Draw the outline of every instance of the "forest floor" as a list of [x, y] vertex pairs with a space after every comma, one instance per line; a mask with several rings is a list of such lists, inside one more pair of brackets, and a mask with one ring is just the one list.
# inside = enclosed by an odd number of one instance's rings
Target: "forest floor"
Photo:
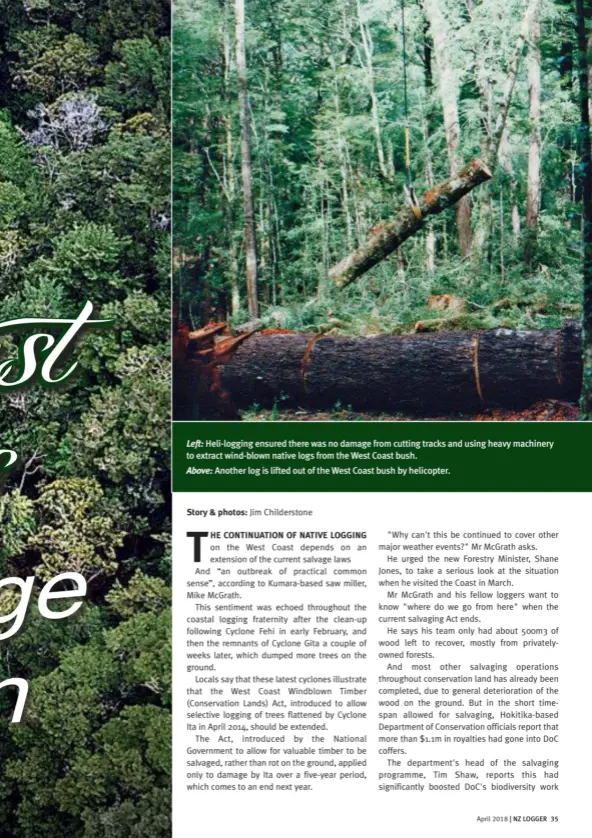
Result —
[[270, 421], [359, 421], [391, 422], [398, 421], [543, 421], [576, 421], [579, 417], [578, 405], [571, 403], [554, 400], [546, 400], [521, 410], [513, 410], [498, 408], [491, 408], [477, 414], [462, 414], [427, 417], [397, 414], [358, 412], [336, 405], [331, 411], [317, 411], [302, 409], [258, 410], [252, 409], [241, 413], [242, 420], [259, 422]]

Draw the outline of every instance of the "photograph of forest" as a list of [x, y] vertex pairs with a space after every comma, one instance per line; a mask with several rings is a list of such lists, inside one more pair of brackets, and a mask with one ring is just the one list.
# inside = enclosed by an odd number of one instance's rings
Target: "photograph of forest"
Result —
[[589, 13], [581, 0], [281, 0], [179, 0], [174, 11], [173, 83], [174, 353], [174, 417], [179, 419], [312, 420], [435, 418], [570, 420], [592, 417], [592, 224], [589, 115]]
[[[0, 322], [22, 317], [73, 318], [87, 299], [94, 305], [94, 316], [112, 320], [110, 327], [85, 333], [75, 350], [80, 369], [65, 386], [4, 391], [0, 394], [0, 441], [19, 454], [16, 468], [0, 477], [0, 568], [2, 578], [35, 576], [33, 603], [42, 585], [60, 572], [78, 572], [86, 578], [89, 592], [80, 610], [68, 620], [47, 621], [32, 604], [23, 628], [0, 645], [0, 679], [25, 678], [30, 687], [22, 723], [12, 724], [14, 687], [0, 691], [0, 837], [9, 838], [166, 838], [171, 835], [170, 768], [170, 562], [169, 558], [170, 278], [170, 11], [162, 0], [0, 0]], [[0, 590], [0, 617], [12, 614], [17, 589], [5, 586]], [[2, 332], [0, 359], [13, 357], [17, 336]]]

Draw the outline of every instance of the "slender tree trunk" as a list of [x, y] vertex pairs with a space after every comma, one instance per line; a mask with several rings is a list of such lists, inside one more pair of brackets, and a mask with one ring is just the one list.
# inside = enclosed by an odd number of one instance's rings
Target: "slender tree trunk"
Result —
[[[449, 57], [449, 44], [450, 34], [448, 25], [440, 6], [441, 0], [424, 0], [424, 13], [430, 28], [439, 79], [439, 87], [442, 104], [444, 124], [451, 177], [455, 176], [462, 165], [459, 154], [460, 128], [458, 105], [458, 81]], [[456, 221], [460, 249], [464, 257], [470, 253], [472, 240], [470, 198], [466, 196], [460, 200], [455, 209]]]
[[351, 247], [353, 243], [353, 224], [350, 206], [349, 189], [348, 152], [347, 154], [347, 140], [343, 135], [341, 129], [341, 109], [339, 85], [336, 66], [334, 62], [332, 64], [335, 74], [334, 83], [334, 95], [336, 122], [337, 141], [341, 181], [342, 203], [346, 226], [346, 235], [348, 247]]
[[512, 226], [514, 241], [517, 242], [520, 236], [521, 228], [520, 216], [519, 209], [517, 202], [513, 199], [512, 208]]
[[499, 250], [500, 262], [500, 281], [502, 285], [505, 283], [505, 274], [504, 251], [505, 246], [504, 215], [504, 201], [503, 188], [500, 188], [499, 217], [500, 239], [500, 246]]
[[493, 225], [493, 204], [491, 191], [486, 185], [479, 197], [478, 208], [479, 213], [475, 229], [471, 258], [475, 269], [479, 269], [483, 263], [487, 263]]
[[576, 0], [576, 9], [578, 44], [578, 66], [580, 101], [580, 153], [582, 168], [583, 212], [583, 377], [581, 403], [582, 418], [592, 422], [592, 163], [590, 141], [589, 83], [587, 53], [586, 10], [586, 0]]
[[[431, 98], [433, 90], [432, 51], [433, 47], [429, 33], [427, 22], [424, 26], [424, 77], [427, 105], [423, 122], [426, 186], [431, 189], [435, 184], [431, 155], [430, 143], [433, 126], [433, 119]], [[426, 269], [428, 273], [434, 274], [436, 257], [436, 237], [432, 224], [427, 227], [425, 245]]]
[[[537, 15], [540, 0], [528, 0], [522, 21], [520, 33], [508, 66], [506, 80], [502, 98], [496, 118], [492, 119], [493, 95], [490, 85], [481, 74], [478, 81], [484, 106], [484, 148], [483, 155], [493, 173], [500, 158], [508, 174], [512, 174], [511, 157], [508, 161], [509, 145], [507, 130], [507, 120], [512, 101], [520, 62], [526, 41]], [[476, 263], [484, 256], [492, 227], [493, 214], [490, 193], [481, 195], [481, 204], [473, 251], [473, 256]], [[513, 235], [518, 236], [520, 223], [517, 205], [512, 211]]]
[[231, 314], [234, 316], [238, 315], [241, 305], [239, 282], [239, 278], [240, 270], [237, 251], [237, 246], [235, 242], [232, 246], [230, 258], [230, 268], [231, 272], [230, 279], [231, 301]]
[[517, 185], [512, 158], [512, 152], [507, 129], [503, 134], [500, 149], [500, 156], [503, 168], [509, 176], [510, 182], [511, 213], [512, 231], [514, 242], [518, 241], [520, 234], [520, 214], [518, 204], [516, 199]]
[[319, 211], [321, 220], [322, 236], [322, 264], [320, 268], [317, 290], [317, 295], [320, 299], [324, 294], [327, 286], [327, 278], [330, 262], [328, 207], [329, 205], [327, 191], [327, 181], [323, 157], [320, 148], [317, 148], [318, 160], [319, 196]]
[[[471, 257], [475, 270], [480, 270], [488, 252], [488, 247], [492, 233], [492, 225], [493, 219], [491, 190], [488, 183], [480, 192], [477, 203], [477, 219], [474, 230]], [[476, 54], [475, 67], [475, 80], [480, 93], [481, 121], [481, 155], [484, 160], [489, 157], [493, 129], [492, 128], [493, 96], [492, 88], [482, 61]], [[472, 2], [469, 7], [472, 14], [473, 8]]]
[[[268, 274], [269, 240], [269, 230], [267, 212], [267, 208], [263, 194], [263, 183], [261, 183], [260, 195], [258, 203], [258, 224], [255, 226], [258, 231], [258, 271], [261, 276], [267, 278]], [[269, 286], [266, 281], [265, 288], [261, 295], [263, 302], [269, 302], [269, 293], [268, 295]]]
[[356, 6], [357, 10], [358, 22], [364, 54], [364, 66], [366, 74], [368, 90], [371, 102], [371, 111], [373, 128], [376, 140], [377, 157], [380, 171], [383, 178], [389, 181], [390, 177], [386, 163], [382, 135], [379, 109], [375, 86], [373, 59], [373, 46], [371, 34], [369, 30], [364, 24], [362, 20], [360, 2], [358, 1]]
[[525, 244], [525, 258], [527, 263], [531, 263], [534, 255], [539, 218], [541, 191], [540, 187], [541, 167], [541, 141], [540, 118], [541, 88], [540, 22], [537, 14], [532, 20], [529, 49], [527, 60], [529, 93], [529, 115], [530, 125], [526, 208], [526, 218], [527, 236]]
[[[436, 236], [432, 225], [430, 224], [427, 229], [426, 234], [425, 248], [426, 262], [426, 268], [429, 274], [435, 274], [436, 250]], [[431, 162], [427, 148], [426, 150], [426, 161], [425, 165], [426, 185], [431, 189], [435, 184]]]
[[[482, 144], [482, 159], [489, 159], [494, 136], [494, 97], [488, 71], [483, 59], [479, 57], [478, 45], [475, 57], [475, 78], [480, 94], [481, 104]], [[488, 246], [491, 234], [491, 226], [493, 217], [492, 202], [489, 186], [480, 192], [479, 219], [474, 233], [472, 257], [475, 265], [479, 265]], [[512, 159], [512, 154], [508, 130], [506, 125], [501, 136], [499, 152], [500, 161], [510, 180], [511, 216], [513, 240], [517, 242], [520, 235], [520, 213], [516, 198], [517, 182]], [[474, 8], [473, 1], [469, 0], [468, 5], [469, 13], [472, 18]]]
[[241, 131], [241, 150], [242, 170], [243, 204], [245, 231], [246, 279], [248, 310], [250, 317], [256, 319], [259, 315], [258, 292], [258, 274], [255, 219], [252, 156], [252, 136], [249, 103], [245, 40], [245, 7], [244, 0], [234, 0], [236, 32], [236, 55], [239, 91], [239, 107]]
[[529, 34], [532, 30], [533, 21], [537, 18], [540, 0], [529, 0], [522, 21], [520, 33], [508, 67], [504, 91], [492, 135], [491, 149], [488, 161], [489, 167], [493, 171], [497, 163], [503, 135], [506, 128], [508, 115], [512, 101], [521, 57]]
[[224, 88], [224, 95], [226, 106], [226, 112], [224, 116], [225, 146], [223, 157], [224, 168], [223, 177], [227, 202], [228, 234], [231, 242], [229, 261], [230, 307], [231, 313], [234, 317], [239, 313], [241, 304], [239, 283], [240, 273], [238, 258], [239, 246], [233, 236], [236, 217], [236, 185], [234, 163], [234, 140], [233, 136], [230, 99], [232, 95], [230, 82], [231, 70], [231, 34], [229, 25], [232, 11], [231, 0], [226, 0], [223, 27]]
[[346, 226], [346, 238], [348, 246], [352, 246], [354, 240], [353, 235], [353, 223], [350, 208], [349, 195], [347, 162], [342, 148], [340, 150], [341, 162], [340, 166], [341, 170], [342, 186], [342, 198], [343, 202]]
[[[491, 238], [493, 233], [493, 210], [491, 190], [488, 183], [480, 192], [476, 202], [473, 206], [473, 219], [477, 218], [474, 228], [471, 255], [471, 261], [476, 272], [480, 271], [489, 254]], [[486, 67], [477, 47], [475, 54], [474, 67], [475, 80], [480, 96], [481, 156], [485, 161], [489, 157], [493, 131], [492, 125], [493, 115], [493, 92]], [[471, 17], [474, 9], [473, 3], [469, 0], [467, 7]]]

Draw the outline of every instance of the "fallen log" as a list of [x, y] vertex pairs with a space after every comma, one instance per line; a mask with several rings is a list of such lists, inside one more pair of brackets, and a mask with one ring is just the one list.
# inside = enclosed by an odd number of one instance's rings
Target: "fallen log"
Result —
[[402, 412], [423, 416], [479, 412], [486, 407], [496, 406], [518, 408], [546, 399], [577, 401], [581, 385], [581, 327], [574, 321], [567, 321], [560, 330], [520, 331], [500, 328], [489, 331], [427, 333], [400, 336], [336, 337], [289, 334], [254, 335], [237, 347], [236, 351], [218, 371], [220, 388], [229, 402], [237, 407], [270, 406], [279, 400], [283, 405], [330, 408], [337, 403], [359, 410]]
[[406, 240], [419, 231], [428, 216], [439, 214], [457, 202], [479, 185], [491, 178], [492, 174], [484, 162], [476, 158], [464, 167], [451, 179], [439, 184], [426, 192], [418, 201], [418, 207], [413, 208], [409, 207], [403, 209], [390, 222], [381, 222], [373, 228], [366, 243], [346, 257], [329, 271], [329, 276], [338, 288], [343, 288], [361, 276], [392, 253]]

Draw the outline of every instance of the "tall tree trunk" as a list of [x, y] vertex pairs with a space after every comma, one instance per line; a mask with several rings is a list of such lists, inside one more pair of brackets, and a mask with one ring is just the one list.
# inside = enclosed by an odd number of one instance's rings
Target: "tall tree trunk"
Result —
[[241, 302], [239, 284], [239, 277], [240, 271], [237, 250], [237, 244], [233, 242], [230, 255], [230, 292], [231, 314], [234, 316], [238, 315], [241, 306]]
[[336, 121], [337, 143], [341, 181], [342, 205], [346, 229], [346, 236], [348, 247], [353, 246], [353, 223], [350, 206], [347, 138], [343, 136], [341, 128], [341, 121], [342, 119], [339, 84], [336, 62], [332, 60], [331, 65], [335, 75], [333, 83], [334, 85], [334, 96]]
[[[528, 0], [521, 24], [520, 33], [508, 66], [506, 80], [502, 98], [496, 118], [492, 119], [493, 105], [493, 90], [483, 74], [479, 75], [478, 82], [484, 106], [484, 144], [483, 155], [493, 173], [500, 157], [505, 169], [512, 176], [511, 158], [508, 160], [509, 144], [507, 129], [507, 120], [513, 97], [519, 65], [527, 38], [537, 17], [540, 0]], [[490, 194], [483, 194], [475, 237], [473, 256], [476, 263], [485, 254], [492, 227], [493, 214]], [[512, 220], [514, 235], [518, 234], [520, 221], [517, 207], [513, 207]]]
[[503, 134], [500, 149], [500, 156], [503, 168], [509, 176], [510, 182], [511, 211], [512, 231], [514, 241], [517, 242], [520, 235], [520, 216], [518, 204], [516, 199], [517, 183], [512, 160], [512, 151], [507, 129]]
[[245, 234], [246, 277], [248, 311], [251, 318], [257, 318], [259, 314], [258, 293], [258, 275], [253, 180], [252, 151], [252, 136], [249, 103], [245, 40], [245, 7], [244, 0], [234, 0], [236, 33], [236, 55], [239, 91], [239, 108], [241, 131], [241, 146], [243, 203]]
[[[427, 102], [427, 106], [423, 120], [425, 167], [426, 186], [431, 189], [435, 184], [431, 155], [430, 142], [433, 131], [433, 119], [431, 98], [433, 91], [432, 53], [433, 47], [429, 33], [427, 21], [424, 25], [424, 80]], [[426, 269], [429, 274], [435, 274], [436, 248], [436, 238], [432, 223], [426, 229], [425, 251]]]
[[529, 49], [527, 60], [529, 93], [529, 118], [530, 124], [526, 212], [527, 239], [525, 245], [525, 258], [528, 263], [532, 263], [536, 241], [540, 209], [541, 141], [540, 118], [541, 90], [540, 20], [537, 14], [532, 19]]
[[327, 176], [325, 170], [324, 160], [320, 148], [317, 146], [318, 164], [319, 196], [319, 211], [321, 220], [322, 236], [322, 264], [320, 267], [317, 289], [317, 295], [320, 299], [324, 294], [327, 287], [327, 275], [329, 270], [330, 260], [329, 229], [329, 222], [328, 218], [329, 210], [329, 200], [327, 190]]
[[493, 131], [490, 154], [487, 162], [493, 172], [497, 163], [503, 135], [506, 128], [508, 115], [512, 101], [520, 62], [529, 33], [532, 31], [533, 21], [537, 18], [540, 0], [529, 0], [522, 21], [520, 33], [516, 43], [515, 48], [508, 67], [504, 92]]
[[[425, 249], [426, 263], [426, 269], [430, 275], [435, 273], [436, 257], [436, 236], [432, 225], [430, 224], [426, 231]], [[425, 162], [425, 168], [426, 184], [431, 190], [435, 184], [429, 151], [426, 147]]]
[[235, 241], [233, 233], [235, 228], [237, 195], [234, 162], [234, 143], [231, 114], [231, 100], [233, 95], [230, 80], [232, 67], [231, 52], [231, 31], [230, 24], [232, 12], [231, 0], [225, 0], [223, 25], [224, 93], [226, 111], [223, 118], [225, 134], [225, 146], [223, 154], [223, 174], [224, 192], [227, 197], [227, 210], [228, 236], [231, 241], [229, 260], [230, 309], [233, 317], [239, 313], [241, 304], [239, 283], [240, 273], [238, 257], [239, 244]]
[[581, 403], [582, 418], [592, 422], [592, 162], [590, 140], [589, 82], [588, 71], [586, 19], [586, 0], [576, 0], [577, 33], [578, 37], [578, 66], [580, 101], [580, 153], [582, 168], [583, 212], [583, 376]]
[[[455, 176], [462, 165], [459, 155], [460, 127], [458, 104], [458, 81], [449, 57], [449, 28], [440, 5], [441, 0], [424, 0], [424, 13], [430, 28], [439, 79], [439, 85], [451, 177]], [[455, 209], [456, 221], [460, 250], [464, 256], [470, 254], [472, 239], [470, 198], [466, 196], [460, 200]]]
[[367, 85], [371, 103], [371, 112], [373, 128], [376, 140], [376, 146], [379, 169], [382, 177], [386, 180], [391, 180], [390, 175], [386, 164], [382, 134], [378, 101], [375, 88], [375, 82], [373, 60], [373, 44], [371, 34], [369, 30], [364, 24], [362, 20], [361, 6], [359, 0], [356, 5], [359, 29], [364, 53], [364, 60], [363, 62], [367, 79]]
[[[492, 232], [493, 216], [493, 211], [491, 190], [488, 183], [480, 192], [477, 203], [477, 219], [474, 230], [471, 257], [474, 269], [480, 271], [488, 255]], [[484, 160], [489, 157], [492, 136], [493, 104], [493, 90], [483, 60], [476, 54], [474, 67], [476, 83], [480, 93], [481, 155]], [[469, 3], [468, 7], [471, 16], [473, 12], [473, 4]]]

